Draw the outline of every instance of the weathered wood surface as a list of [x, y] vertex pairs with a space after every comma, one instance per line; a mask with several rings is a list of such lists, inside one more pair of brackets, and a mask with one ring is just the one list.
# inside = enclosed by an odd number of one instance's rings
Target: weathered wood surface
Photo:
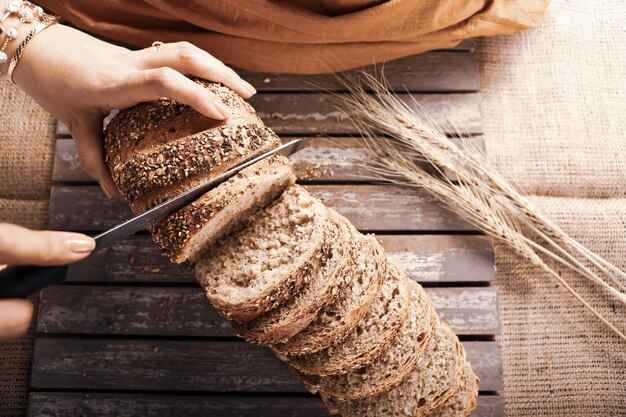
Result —
[[[30, 395], [28, 415], [141, 416], [327, 416], [321, 400], [307, 394], [284, 365], [266, 349], [237, 340], [230, 325], [210, 307], [188, 268], [169, 264], [147, 234], [141, 234], [99, 251], [83, 262], [69, 266], [68, 285], [45, 289], [40, 307], [31, 384], [36, 391]], [[267, 123], [286, 140], [303, 135], [311, 136], [311, 147], [292, 158], [301, 183], [365, 231], [375, 231], [392, 258], [415, 280], [425, 284], [441, 316], [462, 336], [468, 357], [482, 381], [478, 407], [472, 416], [504, 416], [504, 398], [492, 394], [502, 389], [502, 363], [498, 342], [485, 341], [499, 332], [497, 288], [485, 286], [495, 279], [494, 256], [489, 238], [459, 233], [476, 231], [418, 190], [372, 183], [363, 166], [364, 150], [349, 119], [335, 110], [325, 90], [342, 91], [334, 77], [241, 73], [260, 90], [252, 102]], [[406, 98], [416, 97], [436, 121], [446, 127], [449, 116], [471, 136], [457, 140], [460, 146], [470, 143], [484, 150], [478, 78], [474, 56], [465, 52], [474, 48], [471, 40], [449, 51], [429, 53], [385, 64], [385, 73], [392, 89]], [[91, 179], [82, 172], [74, 144], [64, 126], [59, 124], [54, 168], [50, 228], [97, 232], [126, 219], [131, 214], [122, 201], [107, 201]]]
[[[286, 365], [273, 355], [269, 349], [239, 341], [175, 340], [132, 340], [65, 338], [61, 339], [37, 338], [35, 348], [30, 386], [37, 389], [108, 390], [150, 390], [212, 392], [305, 392], [303, 386], [294, 378]], [[500, 347], [494, 342], [462, 342], [472, 367], [481, 380], [481, 391], [496, 391], [502, 388]]]
[[[392, 259], [405, 270], [411, 278], [420, 283], [490, 282], [495, 279], [493, 247], [490, 239], [483, 236], [443, 235], [378, 235], [379, 239]], [[163, 284], [174, 283], [195, 283], [193, 272], [184, 266], [171, 264], [148, 235], [138, 235], [116, 243], [111, 247], [98, 250], [84, 261], [70, 265], [67, 280], [71, 282], [94, 282], [141, 283]]]
[[[353, 137], [316, 137], [307, 139], [308, 147], [290, 156], [300, 183], [315, 182], [338, 182], [342, 181], [359, 182], [370, 182], [376, 178], [369, 174], [363, 162], [368, 158], [368, 152], [361, 139]], [[81, 168], [80, 162], [74, 141], [67, 138], [57, 140], [52, 177], [53, 181], [68, 183], [77, 182], [95, 182]], [[461, 148], [469, 143], [478, 150], [484, 150], [484, 139], [479, 136], [459, 139], [453, 139]], [[284, 137], [282, 142], [291, 141], [294, 137]], [[448, 173], [447, 177], [455, 181], [455, 175]]]
[[[249, 396], [245, 397], [220, 395], [212, 396], [195, 395], [133, 394], [120, 394], [116, 393], [100, 394], [76, 393], [32, 393], [29, 398], [29, 416], [65, 417], [70, 416], [111, 417], [247, 417], [326, 417], [330, 416], [319, 398], [308, 396], [283, 396], [261, 397]], [[478, 399], [478, 406], [470, 417], [495, 417], [504, 416], [504, 399], [498, 396], [480, 395]]]
[[[336, 109], [331, 99], [331, 95], [323, 93], [304, 94], [278, 93], [267, 93], [253, 96], [249, 101], [264, 122], [280, 135], [356, 134], [355, 127], [346, 115]], [[457, 126], [462, 126], [465, 132], [469, 134], [482, 134], [483, 130], [480, 105], [480, 95], [475, 92], [465, 94], [402, 94], [398, 96], [412, 106], [416, 106], [413, 100], [420, 104], [435, 123], [447, 132], [455, 133], [449, 122], [452, 116]], [[69, 136], [69, 131], [63, 123], [59, 123], [57, 127], [57, 135], [62, 136]]]
[[[386, 184], [379, 185], [311, 185], [306, 188], [316, 197], [345, 216], [361, 231], [430, 231], [435, 230], [456, 231], [470, 231], [474, 229], [457, 216], [441, 206], [434, 198], [417, 189]], [[131, 211], [122, 200], [108, 201], [98, 186], [53, 186], [51, 196], [49, 226], [54, 229], [84, 231], [102, 230], [113, 226], [131, 217]]]
[[[453, 52], [440, 52], [436, 51], [390, 61], [384, 64], [384, 73], [394, 75], [387, 78], [389, 89], [396, 91], [423, 92], [463, 92], [478, 91], [480, 86], [477, 66], [473, 55]], [[256, 87], [258, 93], [271, 92], [286, 92], [316, 90], [345, 90], [345, 87], [335, 75], [301, 75], [251, 72], [243, 69], [236, 69], [239, 75]], [[363, 68], [364, 72], [371, 75], [380, 74], [382, 65]]]
[[[230, 324], [210, 306], [203, 291], [199, 286], [179, 288], [165, 287], [107, 287], [82, 286], [56, 286], [45, 289], [40, 297], [37, 331], [41, 333], [112, 335], [171, 336], [200, 337], [236, 336]], [[497, 290], [491, 287], [465, 288], [426, 288], [441, 319], [448, 323], [458, 335], [486, 335], [498, 333], [500, 326], [497, 304]]]

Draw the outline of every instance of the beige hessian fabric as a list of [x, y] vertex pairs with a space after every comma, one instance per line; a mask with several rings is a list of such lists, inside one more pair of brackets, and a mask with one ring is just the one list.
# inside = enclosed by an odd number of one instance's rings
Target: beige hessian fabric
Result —
[[[541, 270], [530, 266], [502, 247], [496, 247], [496, 262], [500, 292], [500, 302], [503, 325], [500, 339], [504, 364], [505, 398], [507, 417], [564, 416], [626, 416], [626, 343], [617, 337], [585, 309], [563, 288]], [[559, 197], [533, 197], [535, 204], [573, 236], [589, 248], [601, 254], [626, 271], [626, 199], [575, 199]], [[596, 286], [565, 270], [558, 270], [588, 300], [600, 308], [607, 318], [621, 324], [620, 329], [626, 328], [626, 310]]]
[[492, 139], [488, 148], [499, 169], [517, 182], [527, 193], [534, 194], [608, 198], [626, 195], [626, 50], [626, 2], [619, 0], [603, 0], [601, 8], [597, 2], [581, 0], [554, 0], [548, 9], [541, 25], [526, 32], [505, 37], [483, 38], [478, 52], [481, 62], [485, 128]]
[[18, 88], [4, 79], [0, 83], [0, 97], [2, 101], [0, 116], [0, 198], [21, 199], [31, 200], [48, 198], [49, 182], [53, 159], [53, 141], [47, 139], [52, 137], [54, 133], [54, 126], [51, 116]]
[[[47, 223], [50, 180], [53, 156], [54, 126], [53, 119], [19, 89], [3, 79], [0, 84], [0, 221], [16, 223], [33, 228], [44, 228]], [[24, 416], [28, 391], [30, 366], [32, 355], [33, 331], [32, 326], [28, 334], [18, 340], [9, 342], [0, 342], [0, 417]], [[36, 304], [35, 299], [30, 300]]]
[[[529, 193], [544, 196], [532, 198], [536, 204], [584, 244], [626, 269], [626, 102], [623, 93], [626, 89], [626, 1], [610, 0], [600, 3], [583, 0], [553, 0], [539, 28], [515, 35], [481, 40], [478, 49], [481, 70], [484, 114], [488, 154], [501, 170]], [[626, 416], [626, 344], [613, 335], [551, 278], [540, 270], [530, 268], [502, 247], [496, 246], [496, 254], [503, 325], [501, 338], [504, 364], [506, 409], [509, 416]], [[626, 329], [626, 309], [612, 304], [596, 286], [582, 284], [576, 276], [565, 272], [564, 277], [576, 283], [581, 292]]]

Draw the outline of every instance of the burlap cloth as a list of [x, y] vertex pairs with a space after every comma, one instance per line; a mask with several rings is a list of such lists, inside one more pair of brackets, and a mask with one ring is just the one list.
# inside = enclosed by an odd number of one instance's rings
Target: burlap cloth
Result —
[[[35, 228], [43, 228], [47, 223], [50, 181], [53, 157], [54, 133], [55, 125], [51, 116], [44, 111], [19, 89], [3, 79], [0, 83], [0, 221], [16, 223]], [[0, 416], [20, 416], [24, 415], [28, 390], [29, 375], [33, 343], [33, 331], [32, 326], [28, 334], [18, 340], [9, 342], [0, 342]]]
[[[533, 202], [583, 243], [624, 269], [626, 265], [626, 106], [626, 2], [619, 0], [592, 2], [584, 0], [553, 0], [540, 27], [517, 35], [480, 40], [478, 51], [481, 69], [484, 115], [488, 154], [501, 171], [534, 197]], [[539, 270], [530, 268], [502, 247], [496, 246], [496, 255], [503, 329], [501, 337], [504, 369], [506, 409], [509, 416], [592, 416], [626, 415], [626, 345], [608, 331], [551, 278]], [[626, 329], [626, 309], [610, 302], [594, 285], [587, 285], [569, 273], [562, 274], [574, 282], [578, 290]]]

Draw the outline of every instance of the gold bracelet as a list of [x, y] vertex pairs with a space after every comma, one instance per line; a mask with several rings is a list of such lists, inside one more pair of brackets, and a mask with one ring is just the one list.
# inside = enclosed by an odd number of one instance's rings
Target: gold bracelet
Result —
[[53, 24], [57, 23], [57, 19], [49, 18], [45, 22], [41, 22], [36, 25], [28, 34], [17, 48], [10, 62], [7, 73], [7, 76], [14, 85], [13, 73], [22, 56], [23, 53], [27, 45], [33, 37]]

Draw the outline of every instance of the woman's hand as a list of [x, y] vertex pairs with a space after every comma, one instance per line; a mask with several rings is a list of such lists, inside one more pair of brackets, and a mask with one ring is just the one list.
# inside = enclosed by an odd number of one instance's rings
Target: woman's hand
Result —
[[[95, 241], [90, 237], [75, 233], [44, 231], [35, 231], [11, 224], [0, 223], [0, 265], [4, 266], [14, 264], [59, 265], [70, 263], [83, 259], [95, 248]], [[32, 319], [33, 307], [31, 303], [26, 300], [18, 299], [0, 299], [0, 340], [15, 338], [26, 332]]]
[[161, 97], [167, 97], [191, 106], [204, 115], [216, 119], [228, 118], [228, 108], [214, 95], [185, 76], [190, 75], [225, 84], [246, 99], [256, 93], [255, 89], [220, 61], [204, 51], [186, 42], [164, 44], [158, 49], [154, 46], [136, 52], [104, 42], [72, 28], [56, 23], [33, 38], [26, 48], [13, 76], [14, 81], [44, 108], [67, 125], [76, 142], [82, 168], [99, 183], [110, 198], [118, 193], [104, 161], [102, 139], [103, 119], [111, 110], [129, 107], [143, 101], [157, 100]]

